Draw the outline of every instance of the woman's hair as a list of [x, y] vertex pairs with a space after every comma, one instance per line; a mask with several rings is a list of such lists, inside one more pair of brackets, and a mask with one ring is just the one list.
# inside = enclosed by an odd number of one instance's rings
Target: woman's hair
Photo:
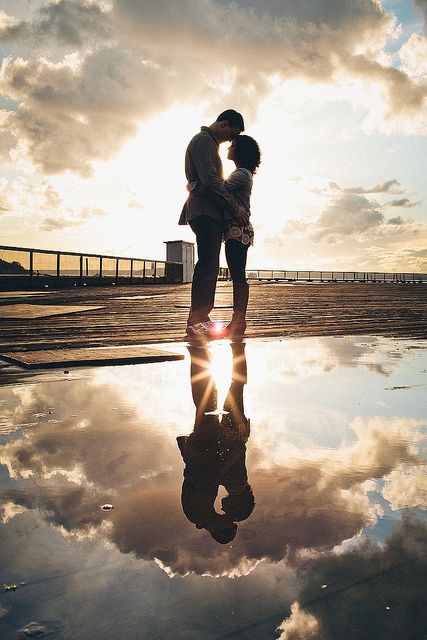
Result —
[[261, 153], [257, 142], [252, 137], [245, 135], [239, 135], [234, 140], [234, 159], [239, 163], [240, 167], [246, 168], [254, 174], [259, 166], [261, 161]]

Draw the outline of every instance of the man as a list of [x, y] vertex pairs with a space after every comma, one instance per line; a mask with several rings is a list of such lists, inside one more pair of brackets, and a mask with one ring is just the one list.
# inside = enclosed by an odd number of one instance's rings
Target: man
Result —
[[187, 323], [187, 334], [191, 336], [207, 336], [213, 330], [213, 324], [208, 316], [214, 305], [214, 299], [219, 266], [219, 257], [225, 220], [236, 218], [247, 224], [249, 215], [246, 209], [236, 203], [226, 190], [223, 180], [223, 168], [219, 153], [219, 144], [236, 138], [244, 129], [243, 117], [237, 111], [230, 109], [221, 113], [215, 122], [208, 127], [201, 127], [200, 133], [193, 137], [186, 150], [185, 169], [189, 194], [180, 217], [179, 224], [189, 224], [196, 236], [198, 259], [194, 270], [191, 295], [191, 308]]

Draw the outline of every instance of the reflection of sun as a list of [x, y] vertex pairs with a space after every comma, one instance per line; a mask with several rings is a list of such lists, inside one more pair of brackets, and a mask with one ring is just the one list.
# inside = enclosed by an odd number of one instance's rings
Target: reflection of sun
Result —
[[231, 381], [232, 367], [232, 353], [230, 345], [228, 341], [219, 341], [210, 344], [210, 351], [212, 356], [212, 360], [210, 366], [210, 370], [217, 388], [218, 396], [218, 408], [222, 408]]

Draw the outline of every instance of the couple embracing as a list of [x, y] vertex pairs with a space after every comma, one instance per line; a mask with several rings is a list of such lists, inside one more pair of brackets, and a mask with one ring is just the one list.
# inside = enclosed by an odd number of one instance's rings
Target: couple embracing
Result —
[[[219, 269], [219, 260], [221, 245], [224, 240], [226, 257], [233, 284], [233, 318], [220, 335], [233, 338], [244, 334], [246, 327], [246, 311], [248, 303], [249, 289], [245, 273], [248, 247], [253, 243], [254, 232], [250, 220], [250, 198], [254, 173], [260, 163], [260, 151], [257, 143], [253, 138], [241, 134], [244, 130], [243, 116], [235, 110], [230, 109], [221, 113], [213, 124], [208, 127], [202, 127], [200, 132], [192, 138], [187, 148], [185, 159], [185, 169], [189, 194], [180, 217], [179, 224], [189, 224], [196, 237], [198, 260], [194, 270], [191, 294], [191, 308], [187, 323], [187, 334], [191, 337], [203, 337], [218, 336], [208, 315], [213, 308], [216, 285]], [[236, 168], [225, 181], [222, 164], [219, 154], [219, 143], [230, 141], [227, 157], [235, 163]]]

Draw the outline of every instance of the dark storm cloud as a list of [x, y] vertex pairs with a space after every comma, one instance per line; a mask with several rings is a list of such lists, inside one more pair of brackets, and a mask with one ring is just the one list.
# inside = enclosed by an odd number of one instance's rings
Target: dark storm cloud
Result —
[[[284, 2], [254, 0], [230, 3], [211, 0], [157, 0], [115, 0], [107, 10], [100, 3], [77, 0], [61, 0], [42, 7], [32, 19], [15, 19], [3, 15], [2, 30], [4, 39], [33, 39], [46, 46], [51, 42], [52, 56], [28, 59], [10, 58], [4, 60], [0, 83], [0, 92], [20, 104], [9, 124], [16, 138], [27, 141], [30, 158], [47, 173], [58, 173], [68, 169], [86, 177], [90, 173], [92, 160], [110, 158], [135, 131], [141, 121], [177, 102], [209, 101], [215, 115], [225, 102], [248, 113], [269, 90], [268, 78], [273, 75], [284, 81], [293, 78], [304, 78], [311, 82], [332, 81], [337, 71], [381, 83], [388, 98], [391, 115], [409, 114], [421, 109], [427, 88], [415, 83], [399, 70], [382, 66], [366, 54], [353, 55], [356, 50], [369, 50], [373, 42], [383, 42], [394, 22], [378, 3], [370, 0], [307, 3], [295, 0]], [[64, 46], [80, 53], [72, 64], [53, 63]], [[230, 84], [226, 95], [216, 84]]]
[[[304, 584], [291, 617], [282, 622], [280, 640], [340, 640], [344, 637], [373, 639], [382, 638], [397, 640], [404, 638], [421, 638], [427, 626], [427, 619], [424, 597], [427, 587], [427, 526], [426, 521], [407, 515], [397, 530], [382, 545], [366, 540], [344, 553], [327, 555], [307, 564], [301, 575]], [[307, 620], [311, 623], [311, 632], [306, 634]]]

